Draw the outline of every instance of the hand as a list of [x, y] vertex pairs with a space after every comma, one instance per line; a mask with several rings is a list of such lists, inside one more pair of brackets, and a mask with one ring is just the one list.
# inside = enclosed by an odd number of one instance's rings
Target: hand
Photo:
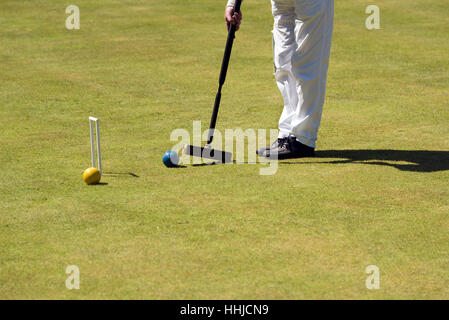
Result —
[[236, 31], [238, 31], [239, 30], [242, 19], [242, 14], [241, 12], [239, 13], [234, 12], [234, 8], [232, 7], [226, 7], [225, 14], [225, 19], [228, 31], [229, 29], [231, 24], [236, 25]]

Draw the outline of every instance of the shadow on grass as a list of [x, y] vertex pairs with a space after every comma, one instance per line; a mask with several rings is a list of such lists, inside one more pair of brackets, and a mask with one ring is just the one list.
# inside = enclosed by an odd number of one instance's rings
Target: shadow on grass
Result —
[[103, 175], [106, 176], [127, 176], [136, 178], [140, 178], [139, 177], [138, 175], [131, 172], [104, 172]]
[[100, 182], [98, 183], [97, 183], [89, 185], [87, 186], [106, 186], [109, 184], [105, 182]]
[[[303, 164], [318, 163], [336, 164], [355, 163], [377, 165], [390, 166], [403, 171], [422, 172], [432, 172], [449, 170], [449, 151], [426, 151], [404, 150], [326, 150], [324, 151], [317, 151], [315, 158], [340, 158], [343, 160], [304, 162], [278, 162], [281, 164]], [[406, 164], [393, 162], [407, 162]]]

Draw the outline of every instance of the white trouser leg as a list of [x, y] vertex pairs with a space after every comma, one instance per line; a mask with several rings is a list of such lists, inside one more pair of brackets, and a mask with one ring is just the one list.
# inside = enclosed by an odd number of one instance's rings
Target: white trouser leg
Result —
[[273, 38], [274, 61], [276, 82], [284, 101], [284, 108], [279, 121], [279, 138], [288, 136], [291, 132], [291, 123], [295, 113], [298, 103], [298, 95], [296, 91], [296, 80], [292, 72], [292, 65], [291, 63], [293, 54], [296, 49], [295, 26], [295, 9], [293, 1], [282, 1], [272, 0], [272, 10], [274, 19]]
[[[279, 124], [280, 136], [291, 134], [295, 135], [299, 141], [311, 147], [315, 147], [323, 108], [333, 26], [333, 0], [272, 0], [274, 20], [275, 18], [274, 31], [276, 78], [280, 90], [284, 98], [284, 109]], [[291, 32], [293, 27], [293, 44], [291, 44], [292, 38]]]

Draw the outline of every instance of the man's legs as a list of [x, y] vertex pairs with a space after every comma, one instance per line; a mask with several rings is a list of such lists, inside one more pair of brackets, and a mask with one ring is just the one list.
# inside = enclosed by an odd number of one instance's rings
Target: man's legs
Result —
[[275, 69], [275, 76], [278, 87], [283, 97], [284, 103], [284, 108], [279, 123], [279, 138], [283, 138], [288, 137], [291, 132], [291, 122], [294, 116], [298, 103], [298, 98], [296, 80], [292, 72], [292, 56], [296, 49], [295, 22], [296, 17], [294, 0], [272, 0], [272, 11], [274, 19], [273, 38], [274, 63]]
[[292, 69], [292, 73], [296, 80], [296, 85], [298, 104], [291, 118], [291, 125], [290, 132], [303, 144], [310, 147], [315, 148], [323, 108], [325, 93], [327, 72], [328, 70], [333, 24], [333, 0], [294, 0], [296, 19], [295, 33], [296, 43], [296, 47], [291, 59]]
[[284, 100], [284, 108], [279, 121], [279, 139], [270, 147], [259, 149], [257, 154], [267, 156], [276, 155], [280, 158], [313, 155], [323, 108], [333, 25], [333, 0], [271, 0], [274, 20], [273, 43], [276, 82]]

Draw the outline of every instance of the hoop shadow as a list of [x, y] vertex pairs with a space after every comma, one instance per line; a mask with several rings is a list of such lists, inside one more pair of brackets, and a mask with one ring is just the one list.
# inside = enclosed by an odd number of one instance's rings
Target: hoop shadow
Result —
[[[340, 158], [343, 160], [304, 162], [280, 162], [280, 164], [297, 164], [320, 163], [335, 164], [356, 163], [376, 165], [390, 166], [402, 171], [421, 172], [432, 172], [449, 170], [449, 151], [432, 151], [402, 150], [326, 150], [324, 151], [317, 151], [315, 158]], [[406, 164], [393, 162], [408, 162]]]
[[138, 175], [131, 172], [104, 172], [103, 174], [106, 176], [128, 176], [136, 178], [140, 178], [139, 177]]

